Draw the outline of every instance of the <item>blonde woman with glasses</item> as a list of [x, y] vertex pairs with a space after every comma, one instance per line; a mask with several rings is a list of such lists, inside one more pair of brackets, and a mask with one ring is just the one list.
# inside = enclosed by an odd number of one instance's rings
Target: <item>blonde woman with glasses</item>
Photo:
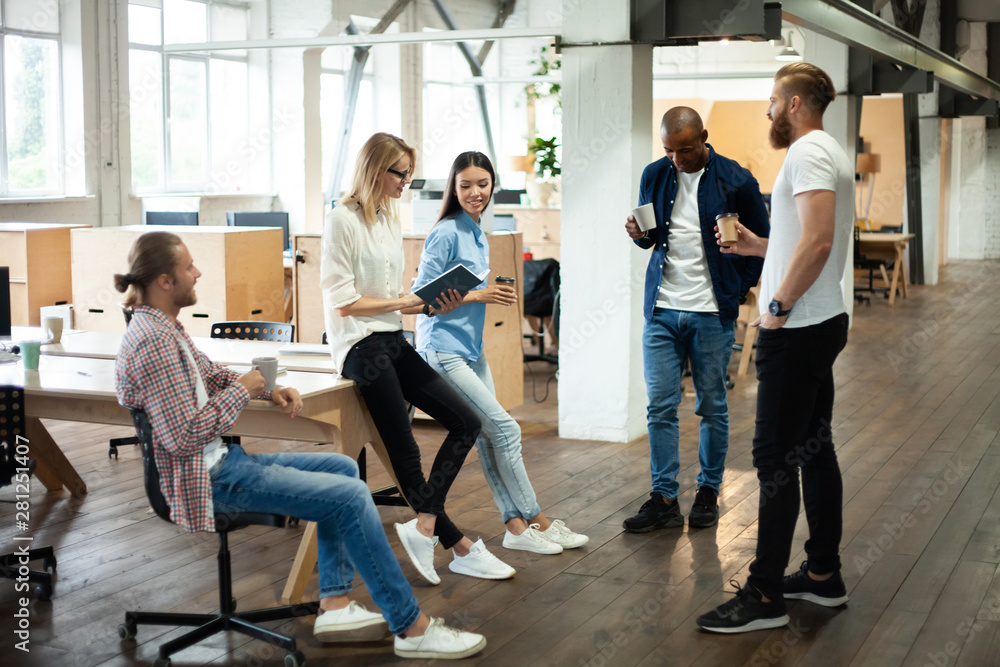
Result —
[[[470, 449], [474, 446], [481, 429], [478, 417], [452, 387], [422, 359], [403, 337], [401, 314], [448, 313], [461, 303], [461, 295], [453, 291], [441, 294], [435, 307], [427, 306], [416, 294], [404, 294], [402, 279], [404, 254], [396, 203], [410, 181], [416, 151], [394, 135], [378, 132], [367, 141], [358, 156], [351, 192], [327, 216], [322, 243], [321, 284], [324, 300], [325, 322], [332, 354], [343, 376], [356, 382], [386, 448], [401, 492], [418, 517], [396, 527], [401, 543], [419, 573], [433, 585], [441, 582], [433, 565], [436, 544], [453, 550], [452, 572], [485, 579], [508, 579], [516, 571], [491, 554], [480, 539], [473, 543], [454, 524], [445, 512], [445, 498]], [[420, 451], [411, 431], [407, 403], [412, 403], [449, 430], [426, 479], [421, 468]]]

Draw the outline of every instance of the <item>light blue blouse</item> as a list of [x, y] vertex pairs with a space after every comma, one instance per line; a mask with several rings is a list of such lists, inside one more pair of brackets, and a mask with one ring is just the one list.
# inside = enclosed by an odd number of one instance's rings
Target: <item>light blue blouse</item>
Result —
[[[432, 281], [444, 272], [460, 263], [477, 275], [489, 268], [489, 249], [488, 240], [478, 224], [463, 210], [437, 223], [426, 239], [417, 278], [413, 286], [414, 291]], [[449, 313], [428, 317], [420, 314], [417, 319], [416, 345], [418, 350], [426, 350], [460, 355], [471, 361], [477, 361], [483, 349], [483, 333], [486, 305], [481, 303], [464, 304]], [[473, 289], [481, 289], [487, 286], [488, 279]]]

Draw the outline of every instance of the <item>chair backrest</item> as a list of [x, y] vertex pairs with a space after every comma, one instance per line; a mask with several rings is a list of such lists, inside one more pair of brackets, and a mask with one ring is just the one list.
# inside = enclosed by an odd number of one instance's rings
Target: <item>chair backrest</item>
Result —
[[294, 325], [286, 323], [261, 321], [228, 321], [213, 324], [211, 331], [211, 338], [246, 340], [255, 340], [279, 342], [292, 342], [294, 335]]
[[161, 518], [170, 522], [170, 509], [160, 487], [160, 479], [154, 451], [152, 435], [152, 428], [145, 411], [138, 409], [130, 410], [142, 453], [144, 485], [148, 500], [155, 513]]
[[16, 470], [19, 466], [17, 459], [18, 436], [23, 436], [25, 432], [23, 387], [11, 385], [0, 385], [0, 486], [8, 485], [14, 477]]
[[559, 261], [550, 258], [537, 260], [526, 260], [523, 265], [524, 287], [524, 314], [540, 317], [547, 317], [553, 314], [556, 296], [560, 287]]
[[134, 311], [132, 307], [124, 305], [124, 302], [118, 302], [118, 305], [121, 309], [126, 323], [126, 327], [130, 324]]
[[154, 211], [147, 211], [145, 215], [145, 225], [152, 225], [189, 226], [194, 226], [198, 225], [198, 212]]

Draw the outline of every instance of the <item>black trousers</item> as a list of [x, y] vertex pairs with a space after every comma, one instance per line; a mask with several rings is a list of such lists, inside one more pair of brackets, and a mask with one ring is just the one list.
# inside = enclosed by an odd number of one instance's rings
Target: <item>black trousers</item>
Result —
[[[343, 376], [356, 382], [385, 446], [401, 491], [409, 504], [416, 512], [433, 514], [437, 517], [435, 532], [444, 548], [451, 548], [464, 536], [446, 515], [444, 507], [446, 496], [466, 457], [480, 433], [480, 421], [471, 409], [443, 378], [434, 371], [405, 340], [401, 332], [378, 332], [370, 335], [351, 348], [345, 360]], [[419, 448], [412, 434], [406, 402], [410, 402], [443, 425], [449, 432], [434, 460], [429, 476], [425, 479], [422, 471]]]
[[748, 582], [772, 600], [782, 598], [782, 580], [789, 561], [793, 535], [800, 507], [798, 470], [802, 470], [802, 494], [810, 536], [805, 545], [810, 570], [818, 575], [840, 570], [839, 546], [842, 534], [843, 485], [832, 437], [832, 411], [834, 399], [833, 363], [847, 343], [848, 317], [846, 313], [809, 327], [761, 330], [758, 338], [756, 362], [758, 385], [756, 428], [753, 444], [753, 461], [760, 485], [757, 556], [750, 566]]

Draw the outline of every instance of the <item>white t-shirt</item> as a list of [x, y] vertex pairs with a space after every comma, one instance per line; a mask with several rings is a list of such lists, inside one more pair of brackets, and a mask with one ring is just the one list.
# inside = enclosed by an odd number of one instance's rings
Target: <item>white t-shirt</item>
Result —
[[703, 169], [692, 174], [677, 171], [678, 188], [668, 227], [668, 245], [656, 307], [691, 312], [719, 312], [707, 263], [702, 237], [697, 196], [700, 179], [704, 173]]
[[795, 304], [785, 324], [789, 328], [805, 327], [825, 321], [845, 311], [841, 284], [845, 269], [854, 218], [854, 171], [843, 148], [826, 131], [814, 130], [794, 142], [788, 149], [785, 160], [774, 184], [771, 201], [771, 230], [763, 268], [759, 309], [764, 313], [787, 272], [795, 247], [802, 235], [802, 227], [796, 206], [795, 195], [814, 190], [835, 191], [835, 228], [831, 252], [818, 278]]
[[398, 221], [389, 218], [383, 209], [378, 212], [375, 224], [368, 224], [363, 220], [360, 205], [337, 205], [327, 216], [322, 237], [320, 279], [323, 301], [325, 324], [332, 356], [340, 370], [351, 347], [372, 333], [398, 331], [403, 328], [400, 311], [370, 316], [340, 316], [337, 309], [353, 303], [362, 297], [381, 299], [396, 299], [402, 296], [402, 279], [404, 260], [401, 228]]
[[[185, 354], [188, 362], [194, 372], [197, 404], [199, 410], [208, 403], [209, 397], [192, 351], [183, 336], [175, 333], [176, 338]], [[206, 471], [210, 470], [228, 451], [224, 446], [221, 436], [218, 436], [204, 445], [202, 454]]]

